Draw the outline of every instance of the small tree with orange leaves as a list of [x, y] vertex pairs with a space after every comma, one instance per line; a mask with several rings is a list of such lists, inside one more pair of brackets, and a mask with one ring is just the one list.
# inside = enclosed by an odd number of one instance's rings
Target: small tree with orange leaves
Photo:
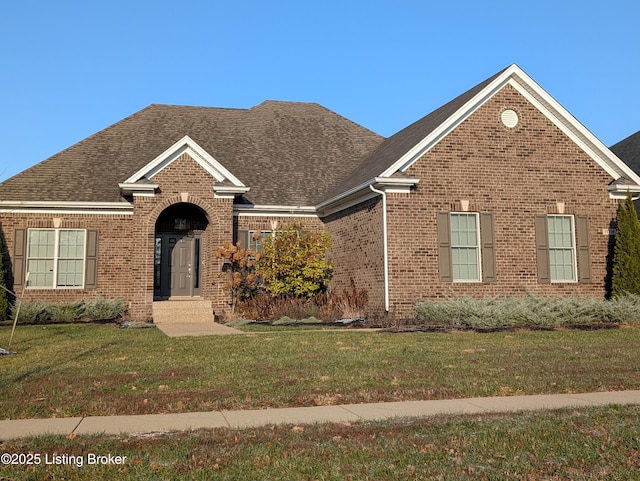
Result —
[[248, 298], [254, 293], [257, 287], [258, 276], [255, 274], [254, 261], [258, 256], [253, 250], [243, 247], [241, 242], [237, 242], [235, 246], [230, 242], [225, 242], [223, 246], [216, 249], [216, 258], [223, 259], [222, 275], [227, 279], [222, 288], [229, 293], [231, 298], [231, 312], [235, 313], [237, 307], [239, 302]]

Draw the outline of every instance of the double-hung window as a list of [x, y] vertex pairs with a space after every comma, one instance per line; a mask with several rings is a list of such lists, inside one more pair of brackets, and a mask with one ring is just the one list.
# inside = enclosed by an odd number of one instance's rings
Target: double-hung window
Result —
[[84, 288], [87, 231], [83, 229], [28, 229], [26, 247], [26, 272], [29, 273], [28, 287], [35, 288]]
[[460, 282], [481, 281], [480, 244], [480, 231], [477, 213], [450, 213], [451, 242], [451, 251], [453, 274], [453, 282]]
[[567, 215], [548, 215], [547, 223], [550, 275], [551, 282], [572, 282], [576, 281], [576, 255], [573, 216]]
[[591, 270], [589, 224], [587, 216], [560, 214], [535, 215], [535, 230], [537, 257], [538, 283], [563, 283], [578, 282], [587, 283], [592, 282]]
[[440, 280], [444, 282], [496, 282], [495, 246], [493, 223], [493, 214], [489, 212], [437, 212], [438, 266]]

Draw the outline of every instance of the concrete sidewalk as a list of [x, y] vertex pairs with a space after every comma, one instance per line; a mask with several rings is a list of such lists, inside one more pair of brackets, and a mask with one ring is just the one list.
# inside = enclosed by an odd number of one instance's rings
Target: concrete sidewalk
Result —
[[577, 394], [537, 395], [425, 401], [396, 402], [255, 410], [201, 412], [191, 413], [84, 417], [45, 419], [8, 420], [0, 421], [0, 441], [46, 434], [68, 435], [111, 434], [140, 434], [158, 432], [185, 431], [203, 428], [228, 428], [237, 429], [279, 424], [302, 424], [351, 422], [380, 420], [396, 418], [423, 417], [447, 414], [465, 414], [504, 413], [576, 407], [589, 407], [616, 404], [640, 404], [640, 390], [635, 391], [605, 392]]

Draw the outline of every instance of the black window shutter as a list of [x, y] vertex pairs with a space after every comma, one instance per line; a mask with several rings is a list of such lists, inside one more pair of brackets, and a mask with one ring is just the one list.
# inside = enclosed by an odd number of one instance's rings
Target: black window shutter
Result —
[[447, 282], [453, 282], [453, 274], [450, 233], [450, 216], [448, 212], [437, 212], [437, 231], [438, 253], [438, 257], [439, 275], [440, 281]]
[[548, 240], [547, 215], [535, 215], [535, 234], [536, 242], [537, 264], [538, 282], [543, 284], [550, 283], [550, 268], [549, 253]]
[[86, 235], [86, 248], [85, 271], [85, 289], [95, 289], [97, 286], [97, 275], [98, 245], [98, 230], [87, 230]]
[[494, 232], [493, 213], [480, 213], [480, 225], [482, 264], [482, 280], [485, 282], [496, 282], [496, 270], [495, 247]]

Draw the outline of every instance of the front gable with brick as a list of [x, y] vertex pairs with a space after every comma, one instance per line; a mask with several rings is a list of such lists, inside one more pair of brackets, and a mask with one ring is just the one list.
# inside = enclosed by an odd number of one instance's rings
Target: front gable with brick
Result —
[[[10, 287], [25, 288], [25, 298], [56, 301], [101, 297], [125, 299], [134, 319], [151, 319], [153, 300], [180, 297], [197, 297], [210, 300], [216, 313], [225, 309], [227, 300], [219, 281], [222, 265], [213, 252], [227, 240], [252, 244], [256, 232], [268, 233], [293, 218], [315, 229], [326, 229], [335, 240], [331, 255], [336, 265], [331, 287], [339, 292], [353, 284], [368, 291], [371, 309], [409, 316], [417, 300], [461, 295], [490, 296], [535, 294], [605, 296], [608, 279], [607, 263], [613, 238], [610, 234], [619, 201], [629, 191], [640, 193], [640, 178], [519, 68], [514, 65], [489, 78], [427, 116], [386, 139], [318, 105], [270, 101], [248, 110], [153, 105], [0, 184], [0, 222]], [[91, 174], [98, 168], [103, 174], [98, 180]]]

